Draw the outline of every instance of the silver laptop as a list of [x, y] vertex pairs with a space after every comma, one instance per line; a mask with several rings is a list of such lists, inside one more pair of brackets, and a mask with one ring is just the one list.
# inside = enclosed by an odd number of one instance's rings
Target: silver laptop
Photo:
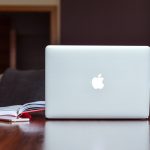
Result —
[[150, 48], [147, 46], [56, 46], [52, 45], [46, 47], [46, 113], [46, 118], [100, 118], [117, 118], [148, 118], [149, 114], [149, 80], [150, 74], [149, 75], [150, 64]]

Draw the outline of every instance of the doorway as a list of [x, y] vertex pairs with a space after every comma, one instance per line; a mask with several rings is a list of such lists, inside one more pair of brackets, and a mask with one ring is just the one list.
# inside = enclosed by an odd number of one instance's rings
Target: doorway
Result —
[[[14, 7], [16, 6], [8, 7], [4, 8], [3, 6], [1, 10], [0, 8], [0, 19], [7, 20], [5, 21], [0, 21], [0, 24], [6, 22], [1, 29], [1, 25], [0, 26], [0, 31], [3, 30], [4, 25], [6, 28], [7, 26], [7, 33], [5, 30], [5, 37], [7, 34], [7, 38], [5, 38], [6, 42], [5, 47], [5, 51], [4, 48], [2, 53], [1, 46], [0, 47], [0, 54], [4, 58], [0, 60], [0, 72], [3, 72], [7, 67], [16, 68], [21, 70], [36, 69], [41, 69], [45, 68], [44, 62], [45, 58], [45, 49], [46, 45], [53, 44], [57, 44], [57, 9], [54, 7], [20, 7]], [[5, 43], [4, 41], [0, 41], [1, 43]], [[2, 60], [5, 60], [5, 63], [1, 61]], [[2, 39], [1, 36], [0, 39]]]

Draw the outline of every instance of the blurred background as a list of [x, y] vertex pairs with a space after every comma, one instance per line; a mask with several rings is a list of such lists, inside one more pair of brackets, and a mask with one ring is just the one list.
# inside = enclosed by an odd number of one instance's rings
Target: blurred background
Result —
[[0, 73], [3, 73], [8, 67], [22, 70], [37, 69], [44, 69], [45, 53], [45, 49], [46, 45], [54, 44], [73, 45], [150, 45], [150, 1], [148, 0], [78, 0], [11, 0], [0, 0]]

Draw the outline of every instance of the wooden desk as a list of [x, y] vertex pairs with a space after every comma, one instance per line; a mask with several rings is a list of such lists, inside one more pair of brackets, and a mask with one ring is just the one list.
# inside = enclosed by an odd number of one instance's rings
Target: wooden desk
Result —
[[[129, 150], [149, 150], [149, 126], [148, 121], [48, 121], [43, 118], [36, 117], [29, 123], [14, 123], [10, 124], [6, 123], [0, 123], [0, 150], [75, 150], [79, 149], [86, 150], [90, 149], [91, 150], [96, 149], [103, 150], [104, 142], [107, 147], [107, 150], [124, 150], [124, 149]], [[86, 145], [90, 144], [95, 137], [96, 139], [94, 145], [95, 146], [87, 149]], [[108, 147], [113, 143], [114, 147]], [[108, 145], [106, 140], [108, 140]], [[116, 143], [118, 145], [116, 148]], [[121, 145], [123, 149], [120, 148]], [[114, 143], [112, 142], [114, 140]], [[50, 124], [50, 129], [49, 127]]]
[[0, 150], [42, 150], [43, 148], [44, 137], [44, 133], [45, 119], [39, 118], [34, 118], [30, 123], [24, 122], [26, 123], [4, 123], [0, 122]]

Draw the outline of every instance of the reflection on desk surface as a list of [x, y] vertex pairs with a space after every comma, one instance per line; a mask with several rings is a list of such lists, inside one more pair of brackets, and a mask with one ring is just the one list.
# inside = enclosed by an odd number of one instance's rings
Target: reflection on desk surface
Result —
[[5, 123], [0, 122], [0, 150], [16, 150], [21, 149], [26, 150], [149, 150], [149, 126], [147, 121], [50, 121], [43, 119], [38, 118], [28, 123], [15, 123], [11, 124]]
[[45, 133], [45, 150], [149, 150], [149, 126], [147, 121], [90, 121], [57, 121], [48, 121], [46, 122]]
[[45, 121], [40, 119], [39, 119], [32, 122], [20, 122], [14, 123], [0, 122], [0, 150], [43, 150], [44, 129]]

